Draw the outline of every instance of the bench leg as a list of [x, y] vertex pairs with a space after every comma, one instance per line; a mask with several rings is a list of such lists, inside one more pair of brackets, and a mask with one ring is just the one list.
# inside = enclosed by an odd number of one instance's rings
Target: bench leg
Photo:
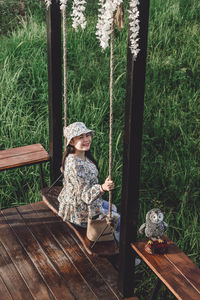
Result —
[[44, 176], [42, 167], [42, 163], [39, 163], [39, 168], [40, 176], [41, 188], [42, 188], [46, 187], [45, 180], [44, 181]]

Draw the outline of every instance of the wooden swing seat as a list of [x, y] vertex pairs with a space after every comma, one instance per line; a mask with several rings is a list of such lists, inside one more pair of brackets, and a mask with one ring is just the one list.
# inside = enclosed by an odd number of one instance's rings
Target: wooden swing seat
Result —
[[[119, 249], [116, 244], [116, 241], [98, 242], [95, 245], [91, 250], [91, 248], [92, 242], [87, 239], [86, 232], [86, 228], [83, 228], [67, 221], [66, 222], [67, 224], [70, 228], [76, 235], [82, 244], [89, 255], [96, 256], [111, 256], [115, 255], [119, 253]], [[48, 188], [45, 188], [41, 190], [41, 194], [42, 198], [45, 203], [54, 213], [58, 215], [58, 210], [59, 204], [57, 199], [60, 192], [62, 188], [61, 186], [55, 186], [51, 188], [49, 192], [48, 193]]]

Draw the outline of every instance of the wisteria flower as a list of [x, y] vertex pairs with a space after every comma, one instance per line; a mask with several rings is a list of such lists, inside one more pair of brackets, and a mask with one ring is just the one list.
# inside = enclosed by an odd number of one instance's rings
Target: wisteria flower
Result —
[[48, 9], [51, 4], [51, 0], [45, 0], [46, 5], [47, 9]]
[[71, 14], [73, 22], [72, 21], [72, 26], [76, 31], [78, 30], [78, 26], [81, 26], [82, 29], [85, 29], [86, 25], [86, 20], [84, 14], [85, 10], [85, 6], [86, 2], [85, 0], [74, 0], [72, 8], [72, 14]]
[[60, 9], [63, 10], [66, 8], [67, 2], [69, 0], [60, 0]]
[[104, 50], [108, 47], [110, 36], [111, 30], [111, 26], [113, 19], [114, 13], [119, 5], [124, 1], [122, 0], [99, 0], [99, 6], [100, 6], [99, 10], [98, 21], [96, 27], [97, 30], [96, 35], [100, 42], [100, 44], [103, 50]]
[[135, 61], [140, 50], [139, 47], [139, 43], [138, 45], [139, 38], [138, 38], [140, 26], [139, 25], [139, 12], [138, 10], [139, 0], [131, 0], [130, 2], [129, 13], [129, 17], [130, 33], [130, 48], [131, 52]]

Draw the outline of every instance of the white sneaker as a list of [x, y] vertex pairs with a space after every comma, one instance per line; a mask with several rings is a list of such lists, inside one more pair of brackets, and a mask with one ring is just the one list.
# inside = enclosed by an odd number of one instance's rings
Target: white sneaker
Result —
[[142, 261], [138, 258], [135, 258], [135, 266], [138, 266], [141, 262]]

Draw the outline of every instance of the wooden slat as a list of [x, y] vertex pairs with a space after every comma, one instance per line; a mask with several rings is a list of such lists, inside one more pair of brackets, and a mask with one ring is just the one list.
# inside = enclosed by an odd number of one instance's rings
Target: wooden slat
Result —
[[[12, 208], [1, 211], [0, 218], [0, 242], [4, 250], [0, 249], [0, 254], [4, 253], [6, 262], [3, 270], [0, 264], [0, 280], [3, 275], [0, 290], [7, 294], [4, 300], [17, 299], [21, 299], [20, 294], [16, 296], [17, 289], [12, 287], [12, 280], [6, 275], [15, 273], [14, 274], [21, 279], [15, 280], [20, 290], [26, 288], [30, 295], [22, 299], [62, 299], [99, 299], [112, 300], [121, 298], [114, 286], [116, 287], [117, 280], [117, 273], [107, 259], [102, 257], [98, 258], [92, 257], [92, 260], [87, 256], [85, 250], [79, 246], [80, 242], [67, 225], [46, 206], [43, 202], [22, 206], [18, 208]], [[116, 281], [113, 285], [112, 280]], [[8, 269], [5, 273], [3, 272]]]
[[[79, 245], [79, 246], [85, 254], [90, 262], [92, 263], [96, 270], [100, 275], [109, 285], [109, 286], [115, 295], [116, 294], [119, 298], [118, 284], [117, 286], [118, 276], [118, 262], [119, 256], [118, 254], [114, 256], [106, 256], [106, 261], [105, 258], [96, 256], [89, 255], [88, 253], [80, 242], [78, 238], [75, 235], [74, 238]], [[102, 260], [104, 261], [102, 264]]]
[[[88, 254], [95, 256], [106, 256], [111, 255], [109, 256], [115, 255], [119, 253], [119, 249], [116, 242], [114, 241], [96, 243], [94, 247], [91, 250], [91, 245], [92, 243], [87, 239], [86, 234], [86, 229], [66, 221], [66, 222], [70, 228], [74, 231], [76, 235], [79, 239], [83, 245]], [[58, 186], [53, 186], [49, 192], [48, 193], [48, 188], [45, 188], [41, 190], [41, 192], [42, 198], [46, 205], [56, 214], [58, 214], [58, 201], [57, 199], [62, 187]]]
[[13, 299], [2, 278], [1, 277], [0, 275], [0, 294], [2, 299], [7, 300], [13, 300]]
[[124, 298], [124, 300], [139, 300], [139, 298], [137, 297], [131, 297], [127, 298]]
[[[1, 213], [0, 215], [0, 240], [18, 271], [24, 279], [24, 280], [32, 295], [36, 298], [40, 296], [42, 300], [43, 299], [54, 299], [53, 296], [47, 287], [47, 286], [38, 272], [34, 265], [21, 245], [10, 227], [7, 223], [5, 219]], [[12, 290], [12, 282], [10, 282], [11, 288]], [[7, 299], [6, 297], [1, 299]], [[1, 291], [0, 294], [1, 296]]]
[[[77, 238], [77, 232], [75, 238], [78, 245], [79, 243], [79, 247], [84, 251], [82, 245], [80, 244], [82, 243], [87, 253], [85, 253], [90, 261], [91, 261], [97, 270], [105, 280], [109, 283], [110, 287], [113, 291], [115, 294], [119, 295], [117, 285], [118, 272], [107, 262], [108, 263], [101, 263], [101, 259], [98, 259], [96, 254], [98, 253], [97, 249], [93, 254], [83, 243], [81, 238], [81, 243], [80, 242], [80, 236]], [[56, 215], [58, 212], [58, 203], [57, 198], [59, 193], [62, 187], [58, 187], [54, 186], [50, 191], [50, 193], [51, 197], [43, 198], [47, 204]], [[110, 250], [106, 249], [106, 252], [104, 249], [104, 253], [109, 254], [110, 254]], [[42, 190], [42, 195], [48, 189], [46, 188]], [[118, 251], [114, 253], [112, 253], [116, 258]], [[105, 243], [104, 242], [104, 247], [108, 247], [107, 245], [109, 244]], [[112, 272], [110, 277], [110, 268], [112, 268]], [[83, 232], [83, 238], [85, 238], [85, 232]], [[69, 227], [69, 222], [67, 222], [67, 223]], [[99, 248], [101, 246], [97, 244]], [[74, 228], [71, 229], [74, 231]], [[79, 230], [81, 229], [80, 227]], [[89, 255], [86, 254], [88, 253]]]
[[[118, 276], [118, 272], [109, 261], [110, 257], [111, 256], [105, 258], [92, 256], [85, 252], [86, 255], [89, 260], [94, 266], [96, 270], [100, 275], [106, 282], [115, 295], [121, 299], [121, 296], [119, 296], [118, 285], [117, 287]], [[81, 244], [80, 247], [83, 251], [83, 248]]]
[[33, 298], [23, 279], [12, 262], [12, 261], [8, 255], [2, 244], [0, 242], [0, 274], [9, 292], [13, 299], [23, 300], [25, 299], [30, 300], [28, 299], [33, 300]]
[[42, 162], [48, 161], [49, 160], [49, 156], [47, 152], [43, 147], [41, 144], [33, 144], [35, 145], [31, 145], [4, 150], [0, 151], [0, 171], [2, 171], [8, 169], [37, 163]]
[[[117, 285], [117, 273], [108, 261], [104, 258], [94, 258], [93, 262], [88, 258], [87, 254], [84, 249], [80, 247], [80, 242], [74, 234], [66, 224], [52, 212], [48, 208], [45, 209], [46, 205], [42, 203], [32, 204], [33, 207], [45, 223], [49, 230], [65, 253], [65, 254], [71, 261], [74, 267], [79, 273], [90, 288], [94, 293], [98, 299], [121, 299], [117, 291], [112, 287]], [[56, 222], [46, 222], [50, 217], [50, 219], [54, 218]], [[116, 283], [112, 285], [113, 281]], [[99, 273], [99, 269], [101, 270]]]
[[[76, 299], [80, 298], [80, 294], [83, 299], [96, 299], [95, 293], [93, 291], [81, 275], [79, 271], [75, 268], [68, 253], [64, 251], [60, 246], [58, 240], [54, 238], [54, 237], [48, 229], [48, 224], [51, 224], [56, 231], [55, 236], [56, 238], [58, 236], [60, 220], [52, 215], [47, 216], [47, 220], [51, 218], [51, 222], [47, 221], [47, 224], [44, 222], [46, 214], [40, 209], [38, 214], [33, 211], [30, 205], [18, 207], [19, 211], [35, 238], [43, 249], [45, 253], [56, 269], [57, 271], [64, 280], [69, 289]], [[84, 257], [79, 256], [78, 261], [79, 267], [83, 265], [84, 261]], [[74, 254], [77, 250], [76, 247], [71, 246], [70, 241], [67, 241], [68, 245]], [[34, 207], [37, 208], [39, 204], [35, 204]], [[36, 225], [35, 220], [38, 220]], [[43, 209], [44, 211], [45, 206], [44, 204]]]
[[33, 145], [29, 145], [18, 147], [12, 148], [0, 151], [0, 159], [13, 157], [14, 156], [19, 156], [21, 155], [44, 150], [43, 146], [40, 144], [31, 144]]
[[[160, 255], [152, 255], [147, 253], [144, 248], [146, 241], [139, 241], [131, 244], [133, 248], [137, 253], [160, 279], [171, 291], [178, 299], [184, 300], [193, 299], [193, 300], [200, 299], [200, 269], [175, 245], [172, 241], [168, 240], [169, 244], [168, 254]], [[193, 276], [195, 279], [191, 280]]]
[[[74, 299], [74, 297], [67, 286], [65, 281], [60, 275], [38, 242], [34, 237], [31, 231], [27, 227], [22, 218], [18, 213], [16, 208], [10, 208], [12, 209], [7, 209], [3, 211], [3, 215], [5, 216], [7, 221], [15, 233], [17, 237], [24, 249], [27, 253], [45, 282], [53, 295], [57, 299], [65, 299], [69, 300]], [[34, 221], [37, 226], [41, 226], [38, 218], [34, 220]], [[25, 297], [22, 299], [26, 299]]]
[[[175, 265], [178, 269], [187, 279], [194, 287], [199, 293], [200, 294], [200, 268], [197, 267], [187, 255], [170, 240], [168, 238], [168, 242], [170, 249], [169, 253], [164, 256], [169, 260], [170, 263]], [[200, 295], [199, 297], [200, 300]]]

